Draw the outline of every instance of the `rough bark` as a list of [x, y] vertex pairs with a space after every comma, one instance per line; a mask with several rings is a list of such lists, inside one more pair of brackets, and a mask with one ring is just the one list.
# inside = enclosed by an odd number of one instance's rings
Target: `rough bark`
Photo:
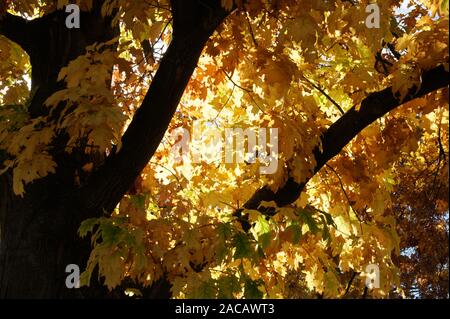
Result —
[[98, 170], [81, 190], [79, 195], [88, 210], [102, 210], [111, 211], [117, 204], [125, 193], [131, 186], [156, 150], [171, 120], [187, 84], [196, 66], [201, 53], [207, 41], [217, 27], [228, 14], [222, 9], [219, 1], [185, 1], [179, 0], [172, 3], [172, 7], [174, 18], [174, 29], [172, 41], [162, 60], [155, 76], [143, 102], [122, 139], [122, 146], [119, 152], [109, 157], [104, 165]]
[[[23, 198], [14, 195], [12, 191], [12, 175], [10, 171], [0, 176], [0, 298], [50, 298], [79, 297], [112, 298], [123, 297], [120, 288], [109, 293], [99, 282], [93, 282], [89, 288], [68, 290], [65, 286], [65, 267], [69, 264], [76, 264], [83, 268], [86, 264], [91, 249], [89, 240], [81, 240], [77, 235], [78, 226], [86, 218], [101, 216], [115, 207], [152, 156], [168, 126], [186, 86], [196, 66], [199, 57], [209, 37], [228, 14], [222, 9], [218, 0], [172, 0], [174, 27], [173, 39], [154, 78], [143, 103], [123, 137], [121, 151], [109, 157], [81, 187], [74, 186], [73, 179], [75, 170], [80, 168], [85, 154], [75, 151], [70, 154], [56, 151], [52, 153], [58, 166], [56, 173], [34, 182], [27, 187]], [[61, 67], [85, 52], [86, 45], [106, 41], [117, 35], [117, 29], [111, 28], [110, 18], [101, 16], [100, 9], [103, 1], [95, 1], [93, 11], [83, 12], [81, 18], [81, 29], [66, 29], [65, 24], [66, 13], [57, 11], [35, 20], [27, 21], [9, 14], [0, 17], [0, 33], [18, 44], [29, 54], [32, 66], [32, 86], [35, 93], [29, 109], [30, 117], [45, 115], [48, 110], [42, 104], [52, 94], [64, 85], [56, 80]], [[170, 298], [169, 283], [163, 278], [150, 287], [141, 289], [145, 297], [158, 298]], [[66, 139], [64, 133], [56, 139], [54, 148], [60, 150]], [[136, 285], [130, 282], [123, 284]]]
[[[90, 247], [89, 242], [77, 239], [77, 228], [86, 215], [75, 210], [64, 198], [74, 191], [73, 176], [75, 168], [80, 165], [81, 154], [75, 152], [70, 156], [61, 152], [51, 151], [58, 166], [56, 174], [49, 176], [30, 185], [24, 197], [15, 196], [12, 191], [12, 175], [10, 171], [0, 176], [0, 192], [2, 196], [2, 202], [0, 206], [1, 216], [0, 271], [0, 298], [78, 297], [82, 295], [82, 291], [68, 290], [65, 286], [65, 268], [67, 264], [74, 263], [81, 266], [86, 264], [86, 259], [89, 255]], [[87, 45], [111, 39], [118, 32], [110, 27], [110, 19], [101, 17], [99, 8], [96, 4], [91, 12], [83, 12], [81, 16], [82, 25], [81, 29], [66, 29], [65, 24], [66, 14], [62, 11], [56, 11], [41, 18], [29, 21], [7, 14], [0, 22], [0, 33], [17, 43], [29, 54], [32, 67], [32, 92], [35, 92], [29, 108], [29, 114], [33, 118], [47, 114], [48, 110], [42, 103], [52, 94], [64, 86], [56, 80], [61, 68], [78, 56], [84, 53]], [[57, 144], [63, 142], [65, 137], [57, 137]]]

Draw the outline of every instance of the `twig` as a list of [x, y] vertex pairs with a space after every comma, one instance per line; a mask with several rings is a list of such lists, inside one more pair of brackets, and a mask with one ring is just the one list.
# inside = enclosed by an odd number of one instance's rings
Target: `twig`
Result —
[[251, 36], [253, 42], [256, 47], [258, 47], [259, 46], [257, 41], [256, 40], [251, 23], [251, 21], [250, 20], [247, 12], [244, 13], [244, 14], [246, 18], [249, 28], [249, 32]]
[[363, 232], [362, 226], [362, 222], [359, 216], [357, 211], [356, 211], [351, 203], [350, 199], [346, 191], [345, 190], [343, 183], [339, 175], [334, 168], [329, 165], [330, 164], [325, 164], [337, 177], [339, 181], [340, 185], [341, 188], [347, 200], [350, 207], [354, 213], [360, 223], [361, 233]]
[[230, 94], [229, 95], [225, 103], [224, 103], [219, 111], [213, 120], [214, 121], [216, 121], [218, 117], [222, 111], [229, 102], [230, 101], [232, 96], [233, 96], [234, 90], [236, 87], [237, 86], [233, 84], [233, 87]]
[[262, 113], [266, 114], [266, 113], [258, 104], [253, 97], [252, 92], [253, 94], [253, 91], [249, 89], [243, 87], [238, 84], [232, 79], [230, 75], [228, 75], [222, 68], [222, 71], [226, 76], [232, 84], [233, 84], [237, 87], [242, 90], [249, 95], [251, 100], [258, 108]]
[[347, 295], [353, 282], [355, 278], [359, 273], [355, 271], [354, 270], [351, 278], [347, 285], [346, 290], [343, 296], [344, 298]]
[[241, 86], [234, 81], [229, 74], [227, 74], [222, 68], [222, 71], [229, 80], [230, 81], [237, 87], [244, 91], [251, 94], [252, 90], [245, 88]]
[[332, 98], [319, 86], [315, 84], [308, 79], [304, 76], [302, 76], [308, 83], [324, 95], [332, 104], [336, 106], [336, 108], [340, 111], [341, 115], [344, 115], [345, 112], [344, 111], [338, 103]]
[[367, 294], [368, 290], [368, 288], [369, 287], [365, 286], [364, 291], [362, 297], [362, 299], [366, 299]]

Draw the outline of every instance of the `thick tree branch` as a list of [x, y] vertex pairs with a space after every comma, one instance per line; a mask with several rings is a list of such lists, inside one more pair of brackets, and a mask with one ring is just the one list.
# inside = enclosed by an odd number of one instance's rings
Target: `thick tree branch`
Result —
[[0, 16], [0, 35], [4, 36], [23, 47], [26, 47], [29, 41], [29, 35], [30, 27], [28, 22], [24, 19], [7, 12]]
[[130, 125], [122, 138], [122, 146], [119, 152], [109, 157], [103, 166], [93, 174], [88, 182], [76, 195], [75, 201], [80, 204], [87, 214], [101, 210], [111, 212], [147, 164], [159, 145], [178, 105], [190, 78], [197, 65], [198, 60], [208, 39], [228, 14], [221, 6], [219, 0], [172, 0], [172, 6], [174, 25], [174, 30], [172, 42], [164, 56], [141, 106], [136, 113]]
[[[445, 71], [444, 66], [440, 66], [422, 74], [422, 87], [416, 92], [417, 88], [412, 88], [403, 102], [401, 102], [394, 96], [391, 86], [385, 89], [371, 94], [362, 101], [359, 111], [354, 107], [345, 113], [341, 118], [331, 125], [323, 135], [321, 139], [323, 152], [316, 146], [314, 154], [317, 164], [314, 170], [314, 174], [318, 172], [326, 163], [340, 152], [356, 135], [373, 122], [400, 105], [413, 99], [421, 97], [438, 89], [448, 86], [449, 82], [449, 72]], [[279, 207], [293, 203], [299, 196], [312, 175], [305, 183], [297, 183], [291, 178], [275, 193], [267, 186], [260, 189], [244, 204], [244, 208], [249, 209], [257, 209], [260, 205], [262, 201], [275, 201]], [[239, 216], [239, 211], [235, 213]]]

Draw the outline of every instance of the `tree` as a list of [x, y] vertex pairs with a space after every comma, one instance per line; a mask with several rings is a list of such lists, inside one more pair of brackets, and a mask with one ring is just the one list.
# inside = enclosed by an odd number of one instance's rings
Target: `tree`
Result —
[[[317, 1], [149, 0], [145, 1], [79, 0], [80, 28], [68, 28], [65, 7], [70, 1], [6, 1], [0, 4], [0, 190], [0, 297], [123, 297], [127, 294], [148, 297], [300, 297], [415, 296], [414, 287], [421, 286], [422, 296], [441, 297], [449, 292], [443, 281], [448, 275], [448, 246], [437, 244], [448, 237], [448, 180], [442, 176], [448, 169], [448, 1], [387, 1], [380, 5], [379, 29], [366, 24], [368, 1]], [[262, 145], [251, 150], [255, 161], [235, 148], [233, 153], [207, 161], [195, 154], [196, 149], [220, 156], [220, 143], [210, 141], [211, 129], [230, 138], [247, 128], [242, 145], [251, 146], [251, 128], [277, 128], [277, 143], [266, 137], [267, 147], [279, 147], [272, 159], [278, 169], [265, 175]], [[407, 275], [412, 250], [424, 251], [419, 242], [427, 237], [418, 230], [423, 223], [437, 236], [427, 243], [438, 248], [436, 254], [415, 254], [420, 261], [413, 274]], [[65, 268], [72, 263], [82, 268], [81, 289], [67, 289]], [[372, 263], [380, 269], [380, 286], [367, 292], [365, 268]], [[188, 152], [184, 152], [186, 132], [191, 136]], [[434, 175], [433, 182], [421, 173]], [[434, 266], [426, 269], [430, 257]], [[258, 130], [260, 141], [265, 131]]]

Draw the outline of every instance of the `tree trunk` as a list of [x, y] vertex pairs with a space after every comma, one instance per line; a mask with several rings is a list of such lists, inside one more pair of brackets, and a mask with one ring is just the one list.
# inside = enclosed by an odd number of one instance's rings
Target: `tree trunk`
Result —
[[[70, 290], [65, 287], [65, 267], [69, 264], [77, 264], [81, 267], [85, 265], [90, 249], [88, 241], [82, 241], [77, 238], [77, 214], [71, 210], [70, 204], [64, 202], [52, 191], [51, 182], [57, 176], [33, 183], [23, 198], [18, 197], [11, 194], [12, 184], [11, 173], [2, 177], [2, 185], [1, 190], [4, 195], [1, 206], [3, 218], [0, 251], [0, 298], [23, 298], [74, 297], [80, 292], [75, 289]], [[60, 188], [61, 193], [66, 192]]]
[[[57, 165], [56, 173], [34, 182], [26, 187], [24, 197], [14, 196], [12, 189], [12, 172], [8, 171], [0, 177], [0, 298], [83, 298], [87, 297], [102, 298], [124, 297], [120, 288], [109, 293], [96, 279], [95, 273], [89, 288], [69, 289], [65, 286], [67, 264], [75, 264], [84, 269], [91, 250], [89, 239], [81, 240], [76, 233], [80, 223], [87, 218], [98, 217], [112, 210], [131, 186], [158, 146], [173, 115], [205, 45], [210, 36], [228, 14], [217, 0], [172, 0], [173, 22], [173, 39], [160, 65], [145, 99], [123, 137], [121, 151], [108, 157], [105, 161], [80, 187], [74, 184], [74, 177], [86, 161], [86, 155], [81, 151], [74, 150], [70, 155], [63, 151], [67, 138], [63, 133], [55, 139], [51, 154]], [[19, 44], [29, 54], [32, 67], [32, 92], [35, 92], [28, 111], [33, 119], [48, 114], [43, 104], [48, 97], [64, 86], [57, 81], [59, 70], [84, 52], [87, 45], [109, 40], [118, 35], [118, 29], [111, 28], [111, 19], [103, 17], [100, 12], [102, 1], [94, 1], [94, 9], [89, 12], [81, 12], [81, 29], [67, 29], [65, 25], [66, 14], [62, 11], [57, 11], [38, 19], [27, 22], [9, 14], [0, 24], [0, 33]], [[151, 287], [142, 289], [143, 297], [170, 298], [170, 285], [163, 277]]]
[[[69, 203], [69, 196], [74, 190], [74, 173], [81, 163], [84, 155], [76, 151], [70, 155], [51, 151], [58, 166], [57, 173], [37, 181], [27, 187], [24, 197], [15, 196], [12, 191], [12, 172], [10, 171], [0, 176], [0, 228], [1, 232], [0, 253], [0, 298], [30, 298], [81, 297], [85, 296], [100, 297], [105, 296], [106, 291], [99, 286], [88, 289], [67, 289], [65, 284], [66, 274], [65, 269], [68, 264], [78, 264], [81, 270], [85, 266], [91, 249], [89, 240], [81, 240], [77, 235], [77, 230], [82, 220], [88, 217], [100, 216], [101, 212], [90, 212], [89, 216], [79, 211], [77, 203]], [[59, 11], [29, 22], [23, 21], [13, 31], [21, 36], [11, 37], [29, 54], [32, 67], [32, 91], [34, 95], [30, 104], [29, 113], [32, 118], [47, 115], [47, 109], [43, 104], [50, 95], [64, 86], [56, 81], [60, 69], [85, 52], [86, 46], [98, 42], [107, 41], [118, 34], [118, 30], [111, 28], [110, 19], [102, 17], [98, 6], [88, 13], [84, 11], [81, 16], [81, 29], [68, 29], [65, 25], [66, 13]], [[65, 140], [64, 136], [58, 136], [53, 149], [59, 149], [58, 144], [62, 146]]]

